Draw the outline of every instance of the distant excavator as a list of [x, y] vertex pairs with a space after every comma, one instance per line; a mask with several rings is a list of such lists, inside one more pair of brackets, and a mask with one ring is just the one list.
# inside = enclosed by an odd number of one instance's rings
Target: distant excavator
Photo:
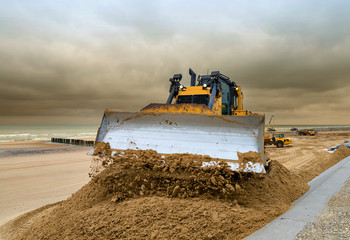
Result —
[[[106, 110], [96, 137], [96, 142], [108, 142], [112, 149], [153, 149], [162, 154], [185, 153], [207, 155], [213, 158], [225, 159], [233, 170], [259, 173], [264, 172], [265, 159], [264, 154], [264, 129], [265, 119], [264, 115], [253, 113], [243, 108], [243, 94], [240, 86], [218, 71], [214, 71], [209, 75], [203, 75], [196, 78], [196, 74], [190, 67], [191, 84], [187, 87], [181, 84], [182, 74], [174, 74], [170, 81], [169, 96], [165, 104], [150, 104], [137, 112], [123, 112]], [[250, 151], [258, 152], [261, 156], [260, 162], [245, 162], [239, 161], [238, 153], [246, 153]]]
[[274, 125], [271, 125], [272, 118], [275, 116], [273, 114], [270, 118], [266, 131], [269, 132], [276, 131], [274, 127], [272, 126]]
[[273, 114], [270, 118], [265, 135], [264, 136], [264, 145], [274, 145], [278, 148], [282, 148], [286, 145], [290, 145], [292, 144], [292, 140], [290, 138], [286, 138], [284, 134], [282, 133], [275, 133], [276, 131], [273, 126], [269, 125], [271, 124], [271, 121], [274, 116]]

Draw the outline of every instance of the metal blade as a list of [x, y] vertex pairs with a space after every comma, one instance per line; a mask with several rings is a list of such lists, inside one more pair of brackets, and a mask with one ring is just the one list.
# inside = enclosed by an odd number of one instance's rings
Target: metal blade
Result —
[[[105, 112], [99, 131], [96, 138], [96, 142], [108, 142], [112, 149], [152, 149], [164, 154], [183, 153], [206, 155], [215, 158], [237, 161], [229, 161], [231, 168], [239, 169], [237, 152], [245, 153], [251, 151], [257, 152], [263, 155], [264, 147], [263, 141], [264, 121], [264, 116], [223, 116], [211, 115], [189, 114], [156, 113], [140, 112], [136, 113], [109, 111]], [[245, 171], [264, 172], [264, 158], [260, 163], [249, 163], [244, 167]]]

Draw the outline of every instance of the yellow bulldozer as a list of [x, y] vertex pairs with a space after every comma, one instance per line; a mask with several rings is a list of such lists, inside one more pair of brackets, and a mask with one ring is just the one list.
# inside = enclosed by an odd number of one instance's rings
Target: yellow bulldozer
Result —
[[300, 135], [305, 135], [314, 136], [316, 135], [316, 131], [313, 129], [303, 129], [301, 130], [297, 130], [297, 134]]
[[290, 138], [286, 138], [284, 134], [282, 133], [272, 133], [268, 134], [265, 134], [264, 140], [264, 144], [267, 145], [274, 145], [278, 148], [282, 148], [286, 145], [290, 145], [292, 144], [292, 140]]
[[284, 134], [282, 133], [275, 133], [276, 130], [272, 127], [274, 126], [271, 127], [271, 121], [274, 116], [273, 114], [270, 118], [269, 125], [268, 123], [267, 129], [264, 136], [264, 145], [274, 145], [278, 148], [282, 148], [286, 145], [290, 145], [292, 144], [292, 140], [290, 138], [286, 138]]
[[[193, 70], [189, 68], [189, 73], [191, 77], [190, 86], [187, 87], [181, 84], [182, 74], [174, 74], [170, 81], [169, 96], [165, 104], [150, 104], [137, 112], [125, 112], [106, 110], [96, 137], [96, 142], [108, 142], [112, 149], [122, 149], [153, 149], [162, 154], [185, 153], [205, 155], [215, 158], [227, 160], [232, 170], [236, 170], [248, 172], [265, 172], [264, 167], [265, 162], [264, 149], [264, 129], [265, 119], [264, 115], [253, 113], [243, 109], [243, 94], [240, 86], [218, 71], [214, 71], [209, 75], [202, 75], [197, 77]], [[238, 154], [252, 151], [261, 153], [261, 162], [245, 162], [243, 169]]]

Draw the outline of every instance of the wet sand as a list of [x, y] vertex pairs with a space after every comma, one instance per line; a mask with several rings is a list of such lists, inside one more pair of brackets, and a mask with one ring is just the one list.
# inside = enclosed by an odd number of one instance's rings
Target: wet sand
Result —
[[1, 151], [16, 150], [25, 150], [44, 149], [50, 149], [59, 148], [63, 149], [68, 147], [65, 145], [59, 144], [55, 144], [48, 141], [44, 141], [42, 140], [40, 141], [23, 141], [5, 142], [1, 142], [0, 145], [0, 149]]
[[0, 143], [0, 151], [0, 225], [19, 215], [50, 203], [52, 203], [63, 200], [79, 189], [90, 180], [88, 175], [91, 158], [87, 153], [91, 147], [81, 147], [56, 144], [52, 144], [45, 141], [29, 141], [27, 142], [20, 142]]

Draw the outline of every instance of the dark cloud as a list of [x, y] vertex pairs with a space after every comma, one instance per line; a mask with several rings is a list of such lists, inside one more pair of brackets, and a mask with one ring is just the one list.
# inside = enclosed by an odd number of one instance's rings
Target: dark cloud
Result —
[[294, 1], [287, 3], [287, 5], [270, 15], [265, 23], [264, 28], [269, 34], [279, 36], [285, 36], [292, 39], [301, 39], [305, 42], [314, 45], [318, 45], [324, 47], [331, 47], [347, 39], [347, 38], [350, 33], [350, 15], [347, 13], [350, 6], [350, 2], [346, 1], [338, 0], [332, 2], [312, 0], [306, 2], [302, 1], [294, 2]]
[[62, 1], [55, 3], [14, 1], [0, 4], [6, 8], [0, 8], [0, 124], [40, 123], [67, 124], [99, 124], [104, 108], [126, 111], [136, 111], [151, 102], [165, 102], [168, 96], [169, 78], [175, 73], [183, 73], [185, 86], [189, 84], [188, 67], [192, 67], [199, 75], [218, 69], [244, 88], [246, 109], [277, 115], [280, 123], [292, 123], [349, 124], [349, 113], [350, 71], [347, 65], [350, 59], [349, 16], [345, 14], [346, 4], [339, 1], [330, 3], [312, 1], [315, 6], [310, 3], [287, 1], [283, 4], [259, 1], [254, 4], [245, 2], [229, 3], [222, 1], [201, 4], [195, 1], [166, 3], [162, 1], [120, 1], [97, 4], [91, 1]]

